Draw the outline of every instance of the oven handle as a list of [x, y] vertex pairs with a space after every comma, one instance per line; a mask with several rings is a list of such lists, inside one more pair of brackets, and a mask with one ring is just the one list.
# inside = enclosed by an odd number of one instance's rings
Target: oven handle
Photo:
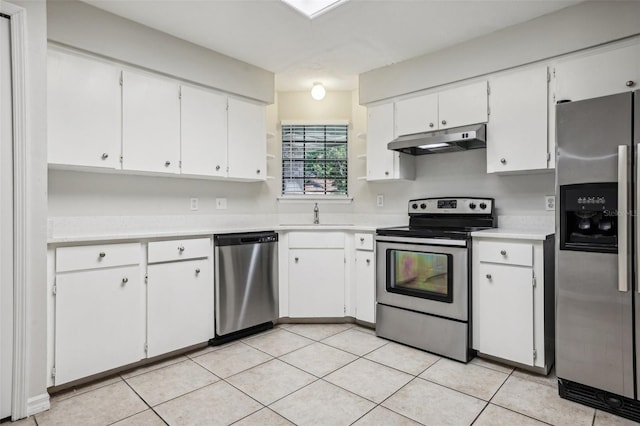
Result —
[[416, 244], [437, 245], [444, 246], [463, 247], [467, 247], [466, 240], [441, 239], [431, 238], [422, 238], [400, 237], [378, 236], [376, 238], [376, 242], [384, 242], [401, 243]]

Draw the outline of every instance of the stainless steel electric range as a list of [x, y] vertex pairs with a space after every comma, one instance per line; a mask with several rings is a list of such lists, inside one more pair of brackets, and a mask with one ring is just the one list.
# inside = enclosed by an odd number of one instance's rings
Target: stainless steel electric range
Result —
[[376, 281], [376, 335], [463, 362], [469, 361], [473, 356], [471, 348], [470, 304], [471, 296], [471, 231], [497, 227], [494, 199], [488, 198], [463, 198], [447, 197], [410, 200], [408, 204], [409, 226], [378, 229], [376, 237], [377, 260]]

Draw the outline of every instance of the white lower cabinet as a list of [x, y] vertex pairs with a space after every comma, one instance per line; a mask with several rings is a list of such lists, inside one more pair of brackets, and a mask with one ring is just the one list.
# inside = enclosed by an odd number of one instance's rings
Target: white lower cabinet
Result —
[[[128, 265], [115, 265], [111, 267], [97, 267], [93, 265], [78, 265], [76, 270], [58, 273], [54, 283], [55, 315], [55, 340], [53, 381], [56, 386], [62, 384], [138, 361], [145, 357], [144, 347], [145, 337], [145, 292], [140, 265], [140, 255], [127, 259]], [[89, 253], [96, 253], [96, 257], [107, 259], [110, 255], [110, 248], [119, 249], [120, 245], [86, 246], [83, 251]], [[76, 247], [58, 249], [58, 255], [68, 249], [78, 249]], [[137, 246], [140, 254], [140, 244], [126, 244], [126, 246]]]
[[505, 361], [546, 374], [554, 363], [554, 349], [553, 344], [554, 330], [553, 235], [541, 240], [528, 240], [489, 238], [479, 238], [474, 236], [473, 249], [472, 311], [473, 331], [473, 348], [483, 355]]
[[334, 317], [343, 317], [345, 308], [344, 287], [345, 264], [343, 248], [302, 248], [302, 249], [289, 249], [289, 316], [293, 318]]
[[373, 251], [368, 251], [356, 250], [355, 257], [355, 274], [356, 298], [355, 305], [356, 319], [371, 323], [375, 323], [375, 259]]
[[214, 297], [212, 271], [212, 262], [210, 258], [200, 259], [149, 265], [147, 272], [147, 330], [148, 357], [153, 357], [165, 353], [207, 341], [214, 336]]

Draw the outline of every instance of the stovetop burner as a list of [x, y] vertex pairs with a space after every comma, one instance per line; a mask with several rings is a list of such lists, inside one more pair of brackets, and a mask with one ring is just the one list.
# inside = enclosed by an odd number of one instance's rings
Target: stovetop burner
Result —
[[410, 219], [409, 226], [402, 226], [378, 229], [376, 234], [387, 236], [422, 237], [427, 238], [468, 239], [470, 232], [497, 227], [497, 218], [494, 199], [469, 197], [465, 198], [458, 198], [448, 197], [446, 198], [427, 198], [410, 200], [408, 204], [408, 212]]

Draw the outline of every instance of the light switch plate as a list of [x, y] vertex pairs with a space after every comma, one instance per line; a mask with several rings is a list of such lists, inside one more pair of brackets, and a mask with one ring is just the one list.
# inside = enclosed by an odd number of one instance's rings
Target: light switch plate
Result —
[[227, 199], [225, 198], [216, 198], [216, 209], [227, 209]]
[[191, 198], [190, 201], [190, 210], [193, 211], [197, 211], [199, 208], [199, 199], [197, 198]]
[[384, 196], [382, 195], [377, 195], [376, 199], [376, 203], [377, 207], [383, 207], [384, 203]]
[[545, 210], [550, 211], [554, 211], [555, 209], [555, 196], [551, 195], [547, 195], [546, 197], [545, 195]]

